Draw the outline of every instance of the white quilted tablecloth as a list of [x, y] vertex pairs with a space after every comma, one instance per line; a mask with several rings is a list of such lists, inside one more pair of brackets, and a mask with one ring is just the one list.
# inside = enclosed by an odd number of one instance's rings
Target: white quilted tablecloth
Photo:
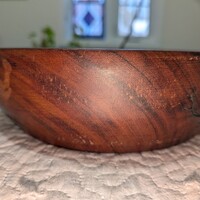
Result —
[[188, 142], [178, 146], [163, 150], [138, 154], [127, 154], [123, 155], [82, 153], [68, 150], [47, 145], [25, 134], [16, 126], [0, 111], [0, 200], [66, 200], [70, 199], [81, 200], [87, 199], [98, 200], [102, 199], [109, 200], [152, 200], [200, 200], [200, 134]]

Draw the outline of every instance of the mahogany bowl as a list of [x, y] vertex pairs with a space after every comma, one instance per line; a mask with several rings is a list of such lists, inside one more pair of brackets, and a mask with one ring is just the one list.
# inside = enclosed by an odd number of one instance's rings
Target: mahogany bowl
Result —
[[114, 50], [89, 50], [37, 49], [0, 49], [0, 105], [4, 112], [28, 133], [37, 138], [48, 143], [70, 149], [94, 152], [114, 152], [118, 153], [137, 152], [164, 148], [185, 141], [200, 132], [200, 52], [189, 52]]

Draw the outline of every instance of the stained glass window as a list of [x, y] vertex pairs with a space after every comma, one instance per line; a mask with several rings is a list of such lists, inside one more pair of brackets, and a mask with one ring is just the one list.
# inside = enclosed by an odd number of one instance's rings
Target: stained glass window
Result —
[[73, 0], [73, 30], [75, 35], [82, 37], [103, 37], [104, 33], [104, 8], [105, 0]]
[[146, 37], [149, 35], [150, 29], [150, 6], [151, 0], [119, 0], [118, 19], [118, 34], [121, 36], [126, 36], [130, 34], [130, 32], [132, 32], [132, 36], [137, 37]]

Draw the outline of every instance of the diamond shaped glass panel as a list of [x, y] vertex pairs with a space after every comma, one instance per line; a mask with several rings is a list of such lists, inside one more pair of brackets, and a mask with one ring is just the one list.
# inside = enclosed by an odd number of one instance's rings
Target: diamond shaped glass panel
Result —
[[94, 20], [94, 17], [92, 16], [90, 12], [88, 12], [84, 18], [85, 23], [86, 23], [89, 27]]
[[105, 0], [73, 0], [73, 30], [74, 34], [80, 37], [97, 37], [102, 38], [104, 34], [104, 8]]

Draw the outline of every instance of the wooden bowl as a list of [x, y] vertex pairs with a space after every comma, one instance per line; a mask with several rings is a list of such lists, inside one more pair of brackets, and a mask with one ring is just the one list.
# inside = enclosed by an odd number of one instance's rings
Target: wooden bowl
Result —
[[200, 52], [169, 52], [147, 51], [89, 50], [10, 49], [0, 49], [0, 104], [7, 114], [21, 126], [27, 132], [45, 142], [59, 146], [77, 150], [97, 152], [116, 152], [120, 153], [145, 151], [163, 148], [180, 143], [200, 132]]

